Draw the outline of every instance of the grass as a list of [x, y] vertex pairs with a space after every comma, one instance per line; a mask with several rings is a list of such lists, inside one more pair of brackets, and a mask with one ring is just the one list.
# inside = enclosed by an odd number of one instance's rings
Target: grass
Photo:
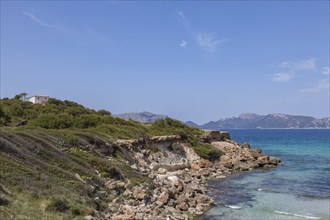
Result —
[[[112, 141], [106, 134], [97, 133], [94, 129], [89, 130], [75, 129], [55, 130], [35, 128], [27, 129], [0, 128], [0, 186], [8, 192], [9, 196], [0, 195], [0, 219], [43, 219], [46, 215], [48, 219], [72, 219], [81, 217], [97, 211], [103, 211], [107, 208], [106, 204], [113, 199], [104, 188], [104, 183], [111, 178], [115, 178], [116, 174], [113, 170], [118, 170], [134, 184], [144, 184], [152, 189], [152, 183], [150, 179], [134, 170], [120, 156], [114, 157], [110, 155], [111, 161], [101, 151], [103, 145]], [[124, 149], [117, 149], [119, 155], [132, 156]], [[74, 175], [77, 174], [89, 184], [84, 184]], [[104, 197], [101, 202], [96, 202], [94, 197]], [[101, 173], [101, 178], [96, 174], [95, 170]], [[58, 195], [65, 195], [65, 198]]]
[[[179, 135], [185, 139], [200, 157], [212, 160], [218, 159], [222, 152], [207, 144], [201, 142], [197, 137], [204, 132], [172, 119], [164, 119], [151, 124], [143, 124], [136, 122], [102, 116], [108, 122], [91, 128], [82, 129], [78, 128], [56, 129], [47, 129], [29, 125], [15, 128], [11, 127], [0, 128], [0, 188], [5, 192], [0, 191], [0, 219], [81, 219], [83, 216], [107, 210], [107, 202], [112, 201], [115, 197], [104, 188], [105, 182], [112, 178], [116, 179], [122, 175], [129, 179], [133, 185], [144, 185], [151, 194], [153, 187], [152, 180], [146, 176], [131, 168], [129, 163], [134, 161], [131, 152], [121, 147], [110, 148], [111, 144], [118, 139], [144, 138], [159, 135]], [[76, 173], [81, 177], [87, 184], [76, 178]], [[146, 148], [156, 151], [152, 145], [148, 145]], [[96, 197], [103, 198], [99, 201], [95, 200]]]

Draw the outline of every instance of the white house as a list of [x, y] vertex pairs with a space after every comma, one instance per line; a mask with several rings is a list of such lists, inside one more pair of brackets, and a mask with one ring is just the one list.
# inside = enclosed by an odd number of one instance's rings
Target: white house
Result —
[[34, 104], [46, 104], [44, 103], [48, 102], [49, 98], [49, 96], [38, 95], [32, 96], [26, 99]]

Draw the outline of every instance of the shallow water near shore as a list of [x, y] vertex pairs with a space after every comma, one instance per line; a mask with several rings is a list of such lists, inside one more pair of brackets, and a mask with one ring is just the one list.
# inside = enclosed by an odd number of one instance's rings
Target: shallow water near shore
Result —
[[265, 153], [282, 159], [282, 165], [273, 169], [244, 172], [238, 175], [231, 176], [224, 180], [209, 180], [210, 195], [214, 200], [216, 205], [200, 218], [201, 220], [212, 219], [326, 219], [330, 219], [330, 129], [282, 129], [266, 130], [252, 129], [250, 130], [231, 130], [230, 134], [232, 138], [240, 143], [248, 142], [253, 147], [261, 147]]

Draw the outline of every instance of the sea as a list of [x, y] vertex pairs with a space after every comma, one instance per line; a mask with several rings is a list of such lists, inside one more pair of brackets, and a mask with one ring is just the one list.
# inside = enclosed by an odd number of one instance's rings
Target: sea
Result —
[[234, 220], [249, 219], [253, 220], [280, 219], [290, 220], [291, 219], [319, 219], [326, 220], [330, 219], [330, 129], [249, 129], [247, 130], [230, 130], [230, 134], [232, 139], [240, 143], [248, 143], [253, 147], [258, 147], [262, 149], [265, 154], [281, 158], [282, 162], [279, 167], [268, 169], [260, 169], [244, 172], [228, 177], [224, 180], [211, 180], [208, 182], [210, 190], [209, 195], [215, 200], [215, 205], [206, 214], [199, 218], [201, 220], [225, 220], [229, 219]]

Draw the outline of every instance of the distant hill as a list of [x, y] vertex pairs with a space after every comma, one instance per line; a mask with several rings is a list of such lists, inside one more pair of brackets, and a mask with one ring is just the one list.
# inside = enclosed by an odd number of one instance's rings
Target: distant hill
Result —
[[260, 115], [252, 113], [244, 113], [239, 115], [239, 117], [234, 117], [223, 119], [216, 121], [211, 121], [205, 124], [199, 126], [199, 128], [208, 129], [231, 129], [254, 128], [330, 128], [330, 118], [317, 119], [317, 118], [306, 116], [298, 116], [276, 113], [265, 115]]
[[163, 114], [156, 114], [148, 112], [135, 113], [131, 112], [132, 113], [125, 113], [114, 115], [113, 116], [127, 120], [131, 119], [132, 120], [139, 122], [146, 123], [152, 123], [160, 119], [164, 119], [169, 117], [168, 116]]
[[192, 127], [198, 128], [201, 127], [197, 124], [191, 121], [188, 121], [184, 123]]

